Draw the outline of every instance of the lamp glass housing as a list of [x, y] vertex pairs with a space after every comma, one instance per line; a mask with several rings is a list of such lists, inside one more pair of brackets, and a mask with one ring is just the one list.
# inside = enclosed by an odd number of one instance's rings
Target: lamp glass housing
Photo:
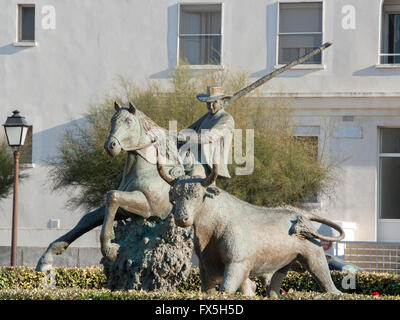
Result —
[[11, 117], [8, 117], [6, 123], [3, 125], [4, 127], [8, 143], [10, 147], [20, 147], [24, 145], [25, 139], [28, 131], [29, 125], [26, 123], [25, 118], [19, 115], [19, 111], [16, 110]]

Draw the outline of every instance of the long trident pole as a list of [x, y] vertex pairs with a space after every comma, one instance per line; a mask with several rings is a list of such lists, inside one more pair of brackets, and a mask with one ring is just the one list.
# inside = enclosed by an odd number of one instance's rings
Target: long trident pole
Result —
[[333, 43], [327, 42], [320, 47], [307, 54], [292, 62], [276, 70], [269, 74], [268, 74], [254, 82], [248, 86], [235, 93], [232, 97], [225, 100], [225, 104], [231, 103], [246, 94], [252, 91], [266, 82], [297, 65], [302, 63], [308, 60], [312, 57], [318, 54], [324, 50], [332, 45]]

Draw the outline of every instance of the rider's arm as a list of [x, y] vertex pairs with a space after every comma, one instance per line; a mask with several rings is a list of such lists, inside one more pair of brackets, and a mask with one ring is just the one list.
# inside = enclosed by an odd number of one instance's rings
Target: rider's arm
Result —
[[208, 115], [208, 113], [206, 113], [206, 114], [201, 117], [201, 118], [196, 121], [191, 125], [186, 129], [191, 129], [196, 130], [203, 121]]

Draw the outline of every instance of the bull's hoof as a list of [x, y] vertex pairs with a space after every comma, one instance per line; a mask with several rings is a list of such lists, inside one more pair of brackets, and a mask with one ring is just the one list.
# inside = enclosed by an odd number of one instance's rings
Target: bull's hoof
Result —
[[213, 288], [212, 288], [205, 290], [202, 289], [202, 293], [203, 292], [208, 295], [214, 295], [218, 294], [218, 292], [215, 287]]
[[107, 249], [106, 248], [105, 254], [105, 258], [107, 259], [111, 262], [115, 261], [116, 258], [119, 252], [119, 250], [120, 246], [116, 243], [111, 243]]
[[269, 298], [274, 299], [278, 299], [279, 301], [280, 297], [280, 290], [274, 290], [270, 289], [269, 292], [267, 289], [267, 293], [266, 297]]
[[337, 289], [335, 290], [334, 290], [328, 293], [330, 293], [336, 295], [340, 295], [344, 293]]
[[239, 291], [240, 291], [241, 294], [247, 296], [255, 296], [256, 294], [256, 290], [257, 286], [256, 283], [247, 278], [241, 286]]

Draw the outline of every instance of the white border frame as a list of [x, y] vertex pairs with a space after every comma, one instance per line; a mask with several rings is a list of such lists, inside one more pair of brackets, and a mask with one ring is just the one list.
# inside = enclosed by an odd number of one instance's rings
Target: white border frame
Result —
[[[36, 12], [37, 6], [36, 8], [36, 3], [28, 2], [21, 2], [16, 4], [16, 31], [15, 36], [16, 34], [15, 42], [12, 44], [16, 47], [34, 47], [38, 46], [38, 44], [36, 40], [36, 28], [37, 30]], [[31, 41], [25, 40], [20, 40], [21, 30], [21, 23], [22, 21], [20, 17], [21, 13], [21, 8], [24, 7], [34, 7], [35, 9], [35, 14], [34, 18], [35, 24], [34, 34], [35, 40]]]
[[[322, 3], [322, 43], [325, 43], [325, 22], [326, 18], [325, 14], [326, 0], [308, 0], [310, 1], [304, 0], [306, 1], [278, 1], [277, 6], [277, 14], [276, 38], [275, 59], [275, 64], [274, 69], [278, 69], [284, 66], [284, 65], [279, 64], [279, 49], [280, 13], [280, 4], [290, 4], [313, 3]], [[321, 64], [305, 64], [297, 65], [290, 70], [326, 70], [325, 60], [325, 56], [324, 52], [321, 52]]]
[[[311, 128], [318, 128], [319, 133], [317, 134], [313, 134], [305, 132], [303, 133], [294, 134], [291, 136], [296, 137], [316, 137], [317, 139], [317, 155], [319, 159], [321, 155], [321, 125], [306, 125], [298, 124], [300, 125], [296, 125], [293, 127], [304, 128], [306, 127]], [[305, 202], [300, 204], [300, 206], [307, 210], [308, 209], [309, 210], [322, 209], [323, 207], [323, 203], [321, 199], [321, 195], [319, 191], [317, 194], [317, 202]]]
[[382, 51], [384, 49], [383, 44], [383, 31], [385, 30], [383, 24], [385, 22], [384, 17], [384, 8], [385, 0], [381, 0], [379, 8], [380, 8], [379, 13], [379, 17], [378, 22], [379, 20], [378, 30], [379, 34], [378, 35], [378, 42], [379, 40], [378, 47], [377, 63], [375, 66], [376, 69], [400, 69], [400, 63], [394, 64], [385, 64], [381, 63]]
[[[199, 70], [206, 69], [204, 70], [211, 69], [224, 69], [224, 3], [222, 2], [178, 2], [178, 8], [177, 39], [177, 45], [176, 66], [179, 66], [191, 69], [201, 69]], [[181, 5], [221, 5], [221, 45], [220, 60], [220, 64], [216, 65], [188, 65], [182, 66], [179, 64], [180, 56], [180, 21]]]
[[382, 238], [379, 232], [380, 228], [379, 222], [392, 223], [390, 222], [400, 223], [400, 219], [385, 219], [381, 218], [381, 199], [382, 201], [381, 194], [381, 158], [400, 158], [400, 153], [380, 153], [381, 141], [382, 129], [400, 129], [400, 127], [392, 126], [377, 126], [377, 134], [378, 138], [377, 149], [377, 170], [376, 193], [377, 191], [376, 200], [376, 239], [378, 242]]

